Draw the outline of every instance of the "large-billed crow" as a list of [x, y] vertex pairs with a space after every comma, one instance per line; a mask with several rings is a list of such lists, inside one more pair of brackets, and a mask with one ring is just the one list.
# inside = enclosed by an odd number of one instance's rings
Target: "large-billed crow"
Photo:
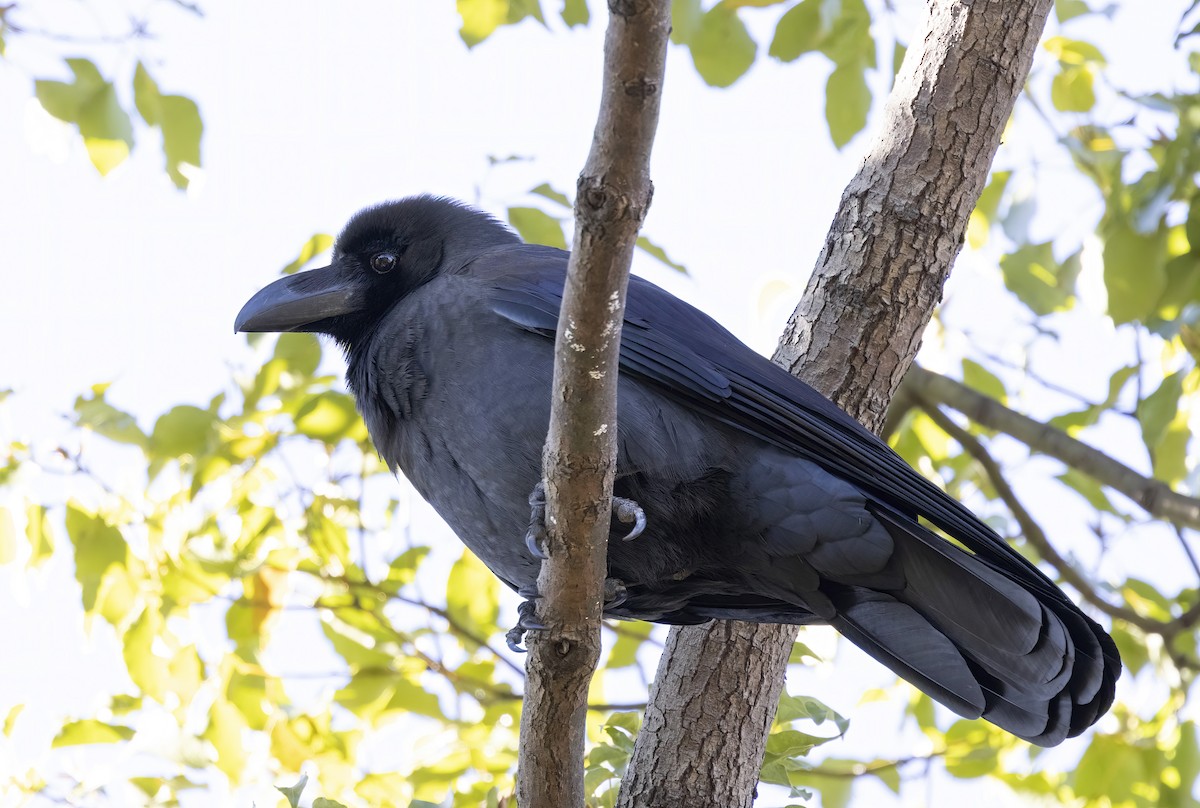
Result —
[[[1031, 742], [1050, 746], [1089, 727], [1110, 706], [1121, 664], [1112, 639], [1052, 582], [969, 511], [918, 474], [882, 442], [819, 393], [751, 350], [708, 316], [636, 276], [630, 280], [620, 356], [617, 495], [640, 504], [647, 519], [644, 534], [634, 542], [611, 541], [608, 550], [612, 617], [688, 625], [716, 618], [832, 626], [883, 664], [962, 716], [984, 718]], [[308, 331], [330, 335], [346, 350], [348, 381], [381, 457], [408, 478], [470, 548], [512, 589], [533, 590], [540, 562], [525, 536], [549, 418], [554, 337], [568, 257], [563, 250], [527, 245], [493, 217], [451, 200], [422, 196], [365, 209], [349, 222], [337, 240], [330, 266], [279, 279], [248, 301], [235, 321], [241, 331]], [[952, 543], [918, 523], [926, 520], [956, 540]], [[613, 519], [614, 538], [629, 530]]]

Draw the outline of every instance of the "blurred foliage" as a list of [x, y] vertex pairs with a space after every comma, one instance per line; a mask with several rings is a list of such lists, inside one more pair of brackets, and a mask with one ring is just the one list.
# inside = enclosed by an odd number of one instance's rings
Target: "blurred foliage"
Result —
[[[258, 359], [206, 402], [179, 405], [142, 422], [113, 404], [103, 383], [77, 397], [66, 437], [46, 445], [6, 438], [0, 453], [0, 562], [40, 574], [62, 562], [72, 570], [83, 627], [118, 643], [128, 684], [88, 713], [65, 717], [33, 769], [18, 771], [5, 764], [5, 748], [23, 742], [27, 705], [0, 702], [0, 803], [173, 806], [225, 779], [231, 788], [281, 782], [279, 804], [298, 805], [307, 787], [318, 806], [510, 806], [523, 680], [521, 662], [500, 642], [515, 601], [470, 554], [435, 546], [419, 533], [410, 492], [379, 462], [353, 406], [314, 338], [251, 338]], [[1184, 494], [1198, 494], [1194, 422], [1200, 401], [1200, 59], [1195, 2], [1180, 21], [1175, 49], [1193, 73], [1183, 86], [1133, 94], [1113, 84], [1103, 49], [1075, 32], [1102, 19], [1103, 10], [1082, 0], [1057, 0], [1053, 26], [1010, 129], [1042, 127], [1060, 158], [1003, 153], [967, 229], [967, 244], [984, 255], [1024, 320], [1010, 338], [1020, 350], [993, 357], [968, 337], [951, 373], [997, 403], [1055, 401], [1041, 417], [1049, 428], [1085, 440], [1122, 427], [1140, 443], [1141, 461], [1122, 458]], [[761, 780], [797, 802], [840, 808], [869, 780], [900, 795], [907, 781], [936, 769], [959, 779], [988, 778], [1033, 801], [1092, 806], [1195, 806], [1200, 753], [1192, 691], [1199, 664], [1200, 573], [1188, 530], [1175, 530], [1173, 551], [1195, 582], [1173, 591], [1114, 571], [1105, 562], [1116, 549], [1135, 545], [1155, 526], [1133, 502], [1099, 484], [1088, 469], [1051, 464], [1046, 487], [1089, 512], [1093, 542], [1063, 555], [1083, 582], [1088, 607], [1108, 614], [1128, 672], [1113, 713], [1065, 754], [1045, 754], [985, 723], [956, 720], [908, 687], [864, 693], [863, 702], [900, 700], [915, 752], [900, 758], [855, 760], [828, 756], [850, 722], [812, 696], [784, 694], [771, 732]], [[878, 25], [891, 7], [854, 0], [675, 0], [673, 42], [688, 49], [700, 78], [716, 88], [734, 85], [762, 56], [788, 63], [814, 53], [827, 64], [825, 123], [839, 148], [861, 131], [877, 101], [870, 77], [882, 53], [894, 70], [907, 48]], [[192, 100], [163, 92], [140, 59], [123, 71], [102, 71], [103, 61], [69, 55], [62, 76], [37, 79], [31, 90], [48, 113], [74, 126], [101, 174], [127, 159], [142, 124], [161, 133], [167, 176], [181, 188], [200, 161], [201, 118]], [[612, 806], [640, 724], [640, 703], [660, 645], [647, 624], [609, 624], [604, 665], [594, 685], [585, 778], [591, 806]], [[919, 406], [898, 413], [890, 442], [910, 463], [977, 509], [1034, 558], [1010, 514], [1023, 505], [1008, 498], [962, 443], [996, 454], [1005, 470], [1027, 474], [1037, 452], [968, 422], [956, 440]], [[549, 28], [592, 24], [587, 0], [564, 0], [550, 16], [538, 0], [457, 0], [463, 42], [474, 48], [506, 26], [530, 20]], [[1081, 324], [1124, 347], [1108, 366], [1091, 369], [1092, 396], [1067, 388], [1031, 358]], [[1081, 236], [1037, 232], [1038, 191], [1065, 167], [1087, 183], [1096, 205]], [[565, 247], [572, 199], [545, 182], [507, 208], [509, 223], [529, 241]], [[318, 233], [283, 271], [292, 273], [329, 248], [331, 237]], [[22, 34], [18, 5], [0, 9], [0, 44]], [[928, 340], [954, 357], [955, 329], [941, 316]], [[278, 654], [280, 642], [295, 643], [297, 620], [313, 630], [300, 654]], [[637, 246], [670, 268], [685, 271], [663, 247], [642, 237]], [[790, 660], [795, 665], [826, 664], [799, 641]], [[310, 658], [313, 667], [294, 671], [279, 659]], [[760, 43], [751, 31], [774, 31]]]

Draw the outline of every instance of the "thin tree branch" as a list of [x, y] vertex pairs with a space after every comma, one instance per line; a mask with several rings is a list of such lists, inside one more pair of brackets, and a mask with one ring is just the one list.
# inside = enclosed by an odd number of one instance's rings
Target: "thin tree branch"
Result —
[[575, 231], [556, 337], [550, 425], [543, 457], [549, 558], [544, 561], [538, 581], [538, 618], [547, 628], [532, 635], [527, 669], [527, 694], [521, 726], [516, 801], [524, 808], [582, 808], [584, 801], [583, 759], [588, 688], [600, 655], [600, 629], [615, 464], [617, 420], [616, 397], [619, 348], [629, 270], [638, 233], [652, 198], [649, 161], [658, 118], [670, 24], [670, 0], [609, 0], [610, 17], [605, 40], [601, 104], [590, 153], [578, 181], [575, 205]]
[[956, 381], [914, 365], [903, 382], [919, 400], [931, 404], [945, 404], [983, 426], [1006, 434], [1025, 444], [1033, 450], [1054, 458], [1125, 495], [1154, 517], [1179, 526], [1200, 529], [1200, 500], [1175, 492], [1165, 483], [1148, 478], [1116, 460], [1059, 430], [1016, 412]]

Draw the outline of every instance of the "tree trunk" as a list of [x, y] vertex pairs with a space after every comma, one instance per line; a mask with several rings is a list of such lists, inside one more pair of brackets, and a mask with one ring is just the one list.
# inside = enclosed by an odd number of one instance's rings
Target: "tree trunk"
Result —
[[[968, 218], [982, 190], [1005, 125], [1027, 75], [1052, 0], [938, 0], [908, 53], [886, 107], [881, 133], [842, 198], [809, 284], [781, 339], [774, 360], [828, 396], [874, 431], [882, 426], [889, 401], [912, 360], [961, 244]], [[766, 739], [779, 696], [795, 629], [787, 626], [713, 622], [700, 627], [672, 628], [650, 695], [650, 701], [618, 802], [620, 808], [743, 807], [753, 804]]]
[[517, 799], [522, 808], [581, 808], [584, 804], [583, 762], [588, 688], [600, 654], [600, 625], [616, 451], [616, 397], [619, 344], [629, 270], [638, 233], [652, 196], [648, 162], [657, 124], [670, 22], [669, 0], [631, 0], [612, 4], [606, 38], [601, 107], [588, 160], [579, 179], [575, 209], [576, 227], [556, 339], [551, 418], [543, 459], [547, 558], [538, 579], [537, 617], [546, 629], [530, 634], [526, 692], [520, 729]]

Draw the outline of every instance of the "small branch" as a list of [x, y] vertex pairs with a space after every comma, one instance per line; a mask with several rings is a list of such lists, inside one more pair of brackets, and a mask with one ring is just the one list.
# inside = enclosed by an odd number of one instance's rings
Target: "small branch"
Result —
[[652, 198], [648, 161], [658, 120], [670, 20], [669, 0], [609, 0], [610, 17], [605, 40], [601, 105], [589, 156], [578, 181], [575, 208], [575, 231], [556, 337], [550, 425], [543, 456], [549, 557], [541, 567], [537, 616], [548, 629], [532, 633], [527, 664], [527, 697], [522, 717], [516, 794], [522, 808], [582, 808], [584, 801], [583, 758], [588, 688], [600, 655], [600, 628], [616, 451], [616, 396], [619, 348], [629, 270], [638, 232]]
[[914, 365], [903, 383], [918, 400], [930, 405], [945, 404], [980, 425], [1006, 434], [1025, 444], [1032, 450], [1060, 460], [1068, 466], [1083, 472], [1128, 497], [1152, 516], [1179, 526], [1200, 529], [1200, 500], [1176, 492], [1164, 483], [1148, 478], [1116, 460], [1059, 430], [1018, 413], [954, 380]]

